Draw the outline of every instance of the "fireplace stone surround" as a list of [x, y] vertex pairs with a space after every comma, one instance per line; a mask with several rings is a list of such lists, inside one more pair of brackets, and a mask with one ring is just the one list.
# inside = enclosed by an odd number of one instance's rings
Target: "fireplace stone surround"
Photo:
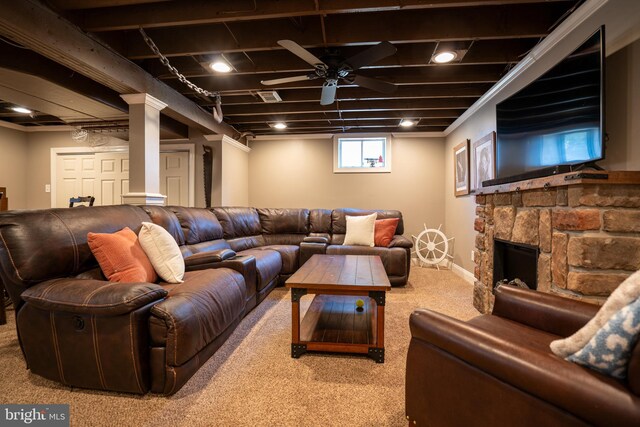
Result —
[[640, 269], [640, 172], [575, 172], [479, 189], [476, 194], [475, 245], [475, 279], [473, 301], [475, 307], [482, 313], [490, 313], [493, 303], [492, 291], [495, 283], [493, 276], [494, 238], [538, 247], [537, 290], [601, 304], [616, 287], [633, 272]]

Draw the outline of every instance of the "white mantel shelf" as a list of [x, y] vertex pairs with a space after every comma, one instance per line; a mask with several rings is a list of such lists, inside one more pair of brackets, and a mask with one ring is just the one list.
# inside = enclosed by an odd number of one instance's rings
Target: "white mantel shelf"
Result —
[[[604, 185], [613, 185], [640, 184], [640, 171], [577, 171], [568, 173], [554, 175], [522, 181], [480, 188], [475, 191], [475, 195], [485, 195], [514, 192], [537, 189], [589, 184]], [[603, 178], [595, 178], [595, 176], [603, 176]]]

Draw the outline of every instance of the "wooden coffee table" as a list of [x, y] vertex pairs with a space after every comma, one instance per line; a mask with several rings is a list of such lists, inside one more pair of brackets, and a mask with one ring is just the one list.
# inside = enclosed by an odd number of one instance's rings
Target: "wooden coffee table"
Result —
[[[384, 362], [384, 319], [385, 295], [391, 288], [386, 272], [379, 256], [339, 255], [313, 255], [303, 266], [286, 281], [286, 287], [291, 289], [292, 307], [292, 335], [291, 354], [294, 359], [309, 351], [366, 354], [380, 364]], [[316, 294], [302, 321], [300, 319], [300, 298], [307, 294]], [[356, 309], [356, 301], [360, 297], [365, 303], [361, 310]]]

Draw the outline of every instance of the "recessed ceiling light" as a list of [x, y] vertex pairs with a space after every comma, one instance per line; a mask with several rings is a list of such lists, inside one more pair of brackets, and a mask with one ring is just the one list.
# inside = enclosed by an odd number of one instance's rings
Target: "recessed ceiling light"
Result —
[[26, 114], [31, 114], [32, 112], [32, 111], [26, 108], [22, 107], [12, 107], [11, 109], [16, 112]]
[[402, 119], [400, 123], [400, 126], [405, 127], [410, 127], [415, 125], [415, 121], [407, 119]]
[[218, 60], [218, 61], [213, 62], [209, 65], [214, 71], [223, 73], [227, 73], [231, 71], [232, 70], [231, 66], [227, 63], [223, 61]]
[[271, 126], [276, 129], [286, 129], [287, 127], [286, 123], [280, 122], [276, 123]]
[[437, 63], [447, 63], [453, 61], [457, 56], [456, 52], [448, 51], [438, 52], [433, 58], [433, 61]]

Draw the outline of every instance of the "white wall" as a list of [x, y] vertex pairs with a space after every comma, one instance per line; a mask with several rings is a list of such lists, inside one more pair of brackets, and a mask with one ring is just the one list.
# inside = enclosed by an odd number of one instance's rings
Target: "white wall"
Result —
[[24, 132], [0, 126], [0, 187], [6, 187], [9, 209], [27, 209], [27, 184], [28, 176], [30, 172], [27, 166], [28, 150], [27, 136]]
[[402, 211], [405, 224], [405, 235], [417, 234], [423, 227], [423, 223], [435, 227], [444, 222], [444, 140], [440, 138], [399, 138], [392, 139], [392, 169], [391, 173], [369, 174], [333, 174], [333, 143], [331, 139], [308, 139], [294, 138], [278, 140], [259, 140], [251, 143], [251, 152], [249, 156], [249, 205], [258, 207], [325, 208], [349, 207], [371, 209], [396, 209]]

